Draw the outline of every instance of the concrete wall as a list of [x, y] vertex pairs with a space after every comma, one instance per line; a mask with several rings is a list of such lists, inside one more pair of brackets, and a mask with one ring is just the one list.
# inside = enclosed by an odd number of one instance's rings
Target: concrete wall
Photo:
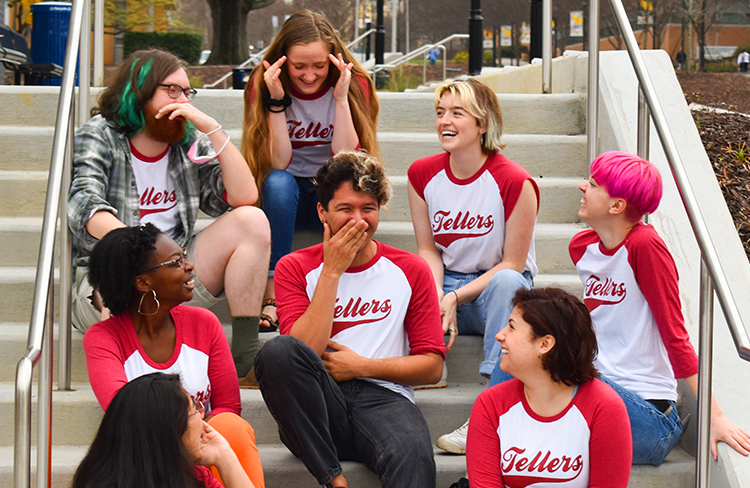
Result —
[[[708, 227], [729, 282], [733, 287], [740, 313], [750, 322], [750, 303], [747, 299], [747, 292], [750, 288], [750, 266], [713, 172], [668, 55], [663, 51], [642, 51], [644, 58], [672, 136], [700, 204], [700, 216]], [[664, 195], [659, 208], [650, 218], [674, 256], [679, 271], [681, 297], [687, 328], [694, 346], [698, 346], [699, 287], [700, 253], [686, 212], [653, 124], [650, 136], [650, 160], [659, 167], [664, 180]], [[600, 54], [599, 137], [599, 152], [614, 149], [636, 153], [636, 131], [638, 83], [626, 51], [607, 51]], [[717, 299], [714, 306], [714, 336], [713, 389], [727, 417], [746, 430], [750, 430], [750, 412], [746, 390], [750, 382], [750, 364], [739, 358]], [[744, 457], [722, 442], [719, 446], [719, 463], [712, 463], [711, 487], [731, 487], [750, 486], [750, 458]], [[587, 53], [569, 52], [553, 61], [553, 92], [565, 91], [586, 92], [587, 78]], [[521, 93], [541, 91], [541, 64], [483, 75], [482, 79], [499, 92]], [[682, 413], [693, 410], [692, 429], [697, 423], [694, 408], [681, 408]], [[682, 399], [687, 405], [693, 401], [689, 394]], [[695, 441], [688, 436], [682, 440], [688, 444]]]

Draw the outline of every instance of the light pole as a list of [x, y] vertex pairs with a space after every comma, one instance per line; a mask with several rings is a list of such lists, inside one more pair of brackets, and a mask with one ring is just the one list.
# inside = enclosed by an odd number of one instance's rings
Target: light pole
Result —
[[469, 21], [469, 73], [472, 75], [477, 75], [481, 73], [483, 61], [483, 33], [482, 24], [483, 18], [481, 14], [481, 0], [471, 0], [471, 7]]

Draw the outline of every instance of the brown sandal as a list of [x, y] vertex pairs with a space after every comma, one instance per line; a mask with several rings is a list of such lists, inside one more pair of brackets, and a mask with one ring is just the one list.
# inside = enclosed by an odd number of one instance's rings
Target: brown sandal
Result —
[[[259, 332], [263, 333], [266, 332], [273, 332], [278, 330], [279, 323], [278, 318], [274, 320], [272, 317], [264, 313], [260, 313], [260, 318], [261, 324], [259, 327]], [[262, 301], [262, 309], [268, 306], [276, 307], [275, 298], [267, 298]], [[266, 326], [262, 325], [263, 320], [270, 325]]]

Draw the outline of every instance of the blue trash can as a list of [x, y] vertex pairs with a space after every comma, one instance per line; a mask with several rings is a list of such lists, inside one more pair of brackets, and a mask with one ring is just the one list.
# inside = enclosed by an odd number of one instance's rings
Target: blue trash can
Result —
[[[31, 11], [33, 18], [33, 24], [31, 38], [31, 52], [33, 63], [37, 64], [46, 63], [54, 63], [64, 67], [66, 46], [71, 12], [71, 3], [52, 1], [38, 3], [31, 5]], [[43, 85], [61, 86], [61, 77], [56, 77], [44, 80]]]

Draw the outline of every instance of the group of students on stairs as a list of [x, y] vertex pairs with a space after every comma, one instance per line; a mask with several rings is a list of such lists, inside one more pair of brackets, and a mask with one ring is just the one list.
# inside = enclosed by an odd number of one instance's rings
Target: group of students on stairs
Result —
[[[626, 153], [606, 152], [593, 161], [578, 215], [592, 228], [575, 236], [569, 250], [584, 286], [584, 302], [559, 289], [533, 289], [535, 274], [534, 230], [540, 199], [538, 186], [522, 166], [501, 155], [502, 115], [496, 94], [476, 79], [447, 80], [435, 90], [436, 129], [443, 153], [414, 161], [408, 172], [408, 195], [419, 256], [374, 241], [381, 208], [391, 196], [390, 183], [380, 162], [376, 138], [378, 102], [371, 79], [349, 53], [324, 15], [304, 10], [288, 18], [246, 87], [243, 141], [239, 151], [214, 119], [190, 105], [194, 94], [181, 60], [161, 50], [135, 52], [125, 61], [88, 122], [76, 133], [73, 179], [69, 195], [69, 223], [74, 236], [74, 325], [82, 331], [91, 385], [106, 415], [95, 440], [74, 478], [74, 487], [105, 487], [115, 475], [119, 486], [265, 486], [253, 429], [241, 416], [239, 387], [260, 388], [283, 441], [322, 486], [348, 487], [340, 460], [359, 460], [379, 476], [384, 486], [435, 487], [435, 465], [428, 427], [414, 400], [413, 386], [439, 382], [446, 353], [460, 334], [484, 335], [484, 355], [478, 371], [491, 382], [475, 403], [470, 421], [438, 440], [438, 447], [467, 456], [468, 479], [473, 487], [524, 486], [537, 482], [556, 482], [563, 486], [627, 486], [631, 462], [659, 465], [681, 437], [682, 424], [675, 407], [677, 378], [697, 390], [697, 360], [683, 323], [674, 260], [654, 229], [640, 220], [659, 206], [661, 179], [652, 163]], [[725, 418], [714, 398], [712, 413], [712, 454], [721, 440], [747, 456], [750, 436]], [[321, 230], [324, 243], [291, 254], [292, 237], [296, 229]], [[216, 317], [205, 308], [225, 298], [232, 314], [231, 348]], [[194, 229], [199, 210], [218, 219], [198, 234]], [[281, 334], [260, 348], [258, 332], [278, 329]]]

